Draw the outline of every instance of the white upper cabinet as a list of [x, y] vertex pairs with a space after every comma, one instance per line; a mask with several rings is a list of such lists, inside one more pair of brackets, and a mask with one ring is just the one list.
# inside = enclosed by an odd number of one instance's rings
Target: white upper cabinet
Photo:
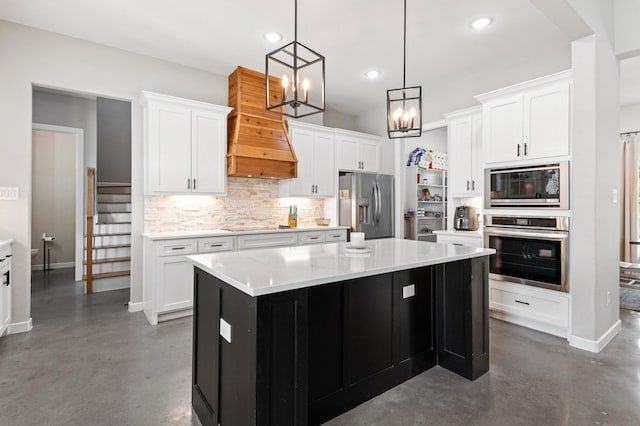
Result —
[[161, 193], [224, 193], [226, 189], [226, 128], [227, 118], [230, 108], [143, 91], [141, 101], [145, 108], [145, 149], [146, 177], [145, 194]]
[[531, 160], [566, 156], [570, 155], [570, 72], [567, 71], [527, 82], [475, 97], [483, 103], [483, 125], [484, 155], [485, 163], [503, 163], [524, 160]]
[[282, 196], [335, 197], [335, 145], [333, 129], [304, 123], [289, 121], [289, 132], [291, 140], [298, 162], [298, 177], [294, 179], [280, 181], [280, 195]]
[[449, 174], [448, 179], [450, 196], [456, 196], [462, 195], [471, 196], [482, 195], [483, 188], [482, 129], [482, 120], [481, 107], [456, 112], [445, 115], [449, 119], [448, 130]]
[[339, 170], [369, 172], [376, 173], [380, 171], [380, 137], [343, 130], [335, 129], [338, 157], [338, 166]]

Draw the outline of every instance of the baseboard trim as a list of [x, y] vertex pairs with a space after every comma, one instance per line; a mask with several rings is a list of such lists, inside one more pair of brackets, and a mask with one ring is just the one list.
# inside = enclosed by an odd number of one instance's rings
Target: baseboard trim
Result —
[[568, 340], [568, 333], [567, 328], [556, 326], [540, 321], [514, 314], [497, 310], [490, 310], [490, 316], [497, 319], [542, 332], [560, 337]]
[[129, 301], [128, 306], [128, 311], [131, 312], [138, 312], [143, 310], [145, 306], [144, 302], [133, 302]]
[[[55, 269], [74, 268], [75, 266], [75, 262], [62, 262], [58, 263], [53, 263], [50, 265], [50, 269]], [[32, 271], [36, 271], [38, 270], [42, 271], [44, 266], [43, 264], [32, 264], [31, 269]]]
[[15, 334], [20, 333], [27, 332], [31, 331], [33, 327], [32, 318], [29, 318], [29, 320], [23, 322], [11, 323], [8, 328], [8, 333], [11, 334]]
[[570, 346], [587, 351], [595, 353], [599, 353], [621, 330], [621, 320], [619, 320], [613, 325], [601, 336], [596, 340], [587, 339], [573, 335], [571, 335], [569, 340]]

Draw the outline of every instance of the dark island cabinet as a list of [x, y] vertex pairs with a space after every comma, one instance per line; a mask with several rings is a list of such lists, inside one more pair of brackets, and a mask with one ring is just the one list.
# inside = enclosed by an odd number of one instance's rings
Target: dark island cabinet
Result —
[[195, 272], [193, 378], [192, 404], [203, 425], [315, 425], [323, 423], [437, 364], [472, 379], [487, 371], [488, 361], [487, 294], [487, 268], [485, 258], [474, 259], [378, 275], [256, 297], [252, 297], [197, 268]]
[[488, 302], [488, 260], [484, 257], [436, 266], [438, 325], [438, 364], [443, 367], [473, 381], [489, 370], [489, 331]]

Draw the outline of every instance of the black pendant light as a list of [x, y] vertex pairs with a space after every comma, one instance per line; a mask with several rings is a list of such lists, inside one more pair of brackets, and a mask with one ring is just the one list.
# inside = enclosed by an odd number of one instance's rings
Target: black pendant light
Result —
[[266, 55], [266, 108], [293, 118], [298, 118], [322, 112], [325, 108], [325, 58], [297, 41], [297, 0], [294, 0], [295, 25], [294, 30], [294, 41]]
[[399, 89], [392, 89], [387, 91], [387, 126], [388, 136], [390, 139], [397, 138], [420, 137], [422, 133], [422, 93], [421, 86], [406, 87], [406, 17], [407, 15], [406, 0], [404, 0], [404, 42], [403, 65], [403, 87]]

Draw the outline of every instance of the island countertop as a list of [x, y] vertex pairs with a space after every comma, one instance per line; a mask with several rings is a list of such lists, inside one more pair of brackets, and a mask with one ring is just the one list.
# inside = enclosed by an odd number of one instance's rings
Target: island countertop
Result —
[[427, 266], [494, 254], [495, 250], [491, 249], [467, 247], [441, 243], [432, 243], [399, 239], [366, 240], [370, 253], [351, 254], [346, 252], [347, 243], [337, 243], [251, 250], [187, 256], [188, 260], [199, 268], [251, 296], [259, 296], [318, 285]]

